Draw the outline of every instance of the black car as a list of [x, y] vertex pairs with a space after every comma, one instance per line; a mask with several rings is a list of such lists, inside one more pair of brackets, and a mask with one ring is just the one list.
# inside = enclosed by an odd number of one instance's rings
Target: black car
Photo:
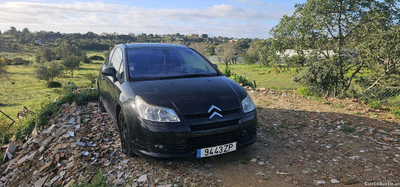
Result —
[[125, 154], [133, 154], [161, 158], [171, 158], [195, 156], [199, 158], [212, 156], [233, 151], [238, 147], [253, 144], [256, 140], [256, 128], [257, 120], [255, 106], [250, 97], [242, 87], [222, 74], [217, 67], [199, 53], [189, 47], [171, 44], [121, 44], [114, 47], [102, 68], [98, 78], [99, 100], [101, 110], [106, 111], [118, 127], [121, 139], [122, 149]]

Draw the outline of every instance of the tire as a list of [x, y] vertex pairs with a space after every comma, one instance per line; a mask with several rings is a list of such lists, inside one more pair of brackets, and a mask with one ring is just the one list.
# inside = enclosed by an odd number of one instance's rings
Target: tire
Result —
[[119, 112], [118, 119], [118, 130], [120, 134], [121, 148], [123, 153], [129, 156], [133, 156], [132, 151], [131, 145], [129, 141], [130, 137], [126, 127], [126, 124], [124, 114], [122, 110]]

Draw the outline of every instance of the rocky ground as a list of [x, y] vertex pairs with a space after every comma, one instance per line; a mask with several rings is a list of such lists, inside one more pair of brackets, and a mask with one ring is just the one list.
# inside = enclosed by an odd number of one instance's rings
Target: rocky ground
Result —
[[314, 185], [337, 186], [349, 185], [354, 186], [364, 186], [364, 182], [386, 182], [399, 183], [400, 173], [400, 122], [390, 119], [391, 117], [387, 112], [368, 109], [356, 100], [346, 100], [328, 99], [324, 102], [312, 100], [287, 93], [275, 93], [269, 90], [248, 90], [257, 105], [259, 116], [258, 141], [252, 146], [219, 156], [201, 159], [157, 160], [147, 160], [140, 157], [127, 157], [121, 151], [118, 131], [107, 115], [99, 112], [97, 103], [89, 103], [85, 106], [70, 105], [65, 104], [62, 112], [49, 122], [49, 126], [35, 130], [25, 142], [14, 142], [4, 147], [11, 159], [0, 166], [0, 186], [70, 186], [74, 184], [94, 184], [104, 182], [112, 186], [225, 186], [309, 186]]

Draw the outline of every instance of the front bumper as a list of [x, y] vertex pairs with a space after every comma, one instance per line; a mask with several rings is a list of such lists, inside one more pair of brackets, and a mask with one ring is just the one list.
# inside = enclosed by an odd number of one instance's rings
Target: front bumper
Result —
[[256, 140], [256, 128], [257, 122], [256, 111], [245, 114], [237, 114], [227, 115], [222, 119], [217, 119], [211, 120], [207, 118], [205, 119], [185, 119], [178, 123], [158, 123], [137, 119], [140, 125], [136, 125], [135, 131], [131, 132], [131, 137], [133, 137], [131, 144], [135, 153], [157, 158], [168, 158], [195, 157], [197, 149], [220, 145], [228, 143], [237, 142], [238, 148], [254, 143]]

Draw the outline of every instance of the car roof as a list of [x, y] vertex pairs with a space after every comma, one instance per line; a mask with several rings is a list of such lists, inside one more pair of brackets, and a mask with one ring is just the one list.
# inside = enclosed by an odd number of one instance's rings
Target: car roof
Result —
[[176, 44], [158, 43], [130, 43], [128, 44], [120, 44], [123, 45], [128, 49], [141, 48], [189, 48], [186, 46]]

